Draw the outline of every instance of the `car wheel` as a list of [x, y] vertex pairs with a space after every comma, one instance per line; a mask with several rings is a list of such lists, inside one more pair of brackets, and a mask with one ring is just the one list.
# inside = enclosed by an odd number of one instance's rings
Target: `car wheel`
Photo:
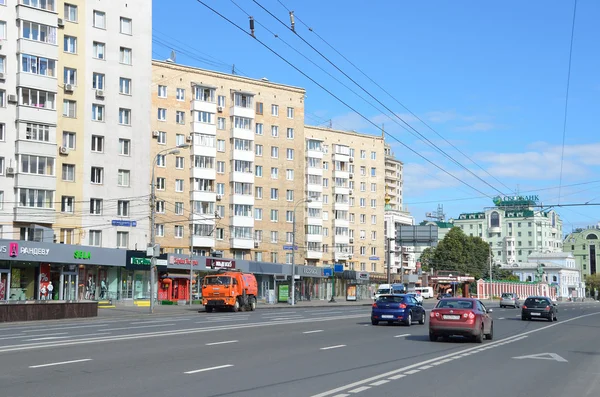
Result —
[[523, 321], [527, 321], [528, 319], [524, 316], [522, 316], [521, 319]]
[[405, 321], [405, 325], [407, 326], [411, 326], [412, 324], [412, 314], [410, 311], [408, 314], [407, 320]]
[[425, 324], [426, 319], [426, 315], [425, 312], [423, 312], [420, 321], [419, 319], [419, 324], [421, 325]]
[[554, 320], [554, 314], [551, 314], [551, 315], [548, 319], [549, 322], [553, 322]]
[[484, 339], [484, 330], [483, 323], [480, 328], [478, 333], [474, 338], [475, 342], [478, 343], [482, 343]]
[[553, 321], [555, 321], [555, 322], [559, 320], [557, 319], [556, 315], [553, 316]]
[[490, 326], [490, 332], [484, 336], [488, 340], [493, 340], [493, 321]]
[[429, 340], [432, 342], [436, 342], [438, 338], [434, 333], [430, 332], [429, 333]]
[[375, 326], [378, 325], [379, 321], [378, 323], [378, 320], [371, 320], [371, 324]]
[[500, 308], [504, 308], [504, 305], [500, 305]]

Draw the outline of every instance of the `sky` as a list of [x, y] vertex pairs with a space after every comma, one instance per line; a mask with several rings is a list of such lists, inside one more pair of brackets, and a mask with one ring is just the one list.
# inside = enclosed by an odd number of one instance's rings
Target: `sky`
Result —
[[[153, 0], [153, 59], [167, 60], [172, 49], [177, 53], [177, 63], [246, 76], [306, 88], [305, 123], [380, 135], [382, 127], [396, 157], [404, 163], [404, 207], [420, 222], [441, 203], [448, 219], [493, 206], [492, 197], [499, 195], [538, 195], [542, 205], [589, 204], [556, 208], [562, 219], [565, 232], [600, 222], [600, 206], [588, 205], [600, 202], [600, 140], [598, 132], [600, 100], [600, 53], [598, 49], [600, 1], [578, 0], [569, 75], [569, 61], [574, 1], [508, 0], [493, 2], [472, 1], [328, 0], [201, 0], [242, 28], [237, 28], [195, 0], [161, 0]], [[255, 18], [255, 37], [315, 81], [311, 81], [249, 35], [249, 14]], [[258, 3], [289, 26], [288, 9], [295, 11], [296, 35], [261, 8]], [[303, 42], [302, 38], [325, 56], [329, 62]], [[332, 65], [333, 64], [355, 81], [356, 85]], [[338, 97], [345, 105], [324, 90], [322, 86]], [[569, 94], [567, 99], [567, 81], [570, 74]]]

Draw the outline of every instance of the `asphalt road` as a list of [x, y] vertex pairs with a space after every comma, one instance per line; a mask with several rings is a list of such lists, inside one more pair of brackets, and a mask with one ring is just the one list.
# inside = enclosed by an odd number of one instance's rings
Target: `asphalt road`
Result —
[[495, 396], [597, 396], [600, 392], [600, 348], [597, 341], [600, 328], [600, 303], [565, 303], [559, 305], [559, 321], [555, 323], [541, 321], [521, 322], [518, 309], [494, 309], [495, 340], [479, 344], [467, 343], [459, 338], [436, 342], [428, 342], [427, 326], [370, 325], [368, 307], [303, 308], [237, 313], [188, 313], [180, 315], [159, 315], [139, 317], [105, 318], [29, 324], [8, 324], [0, 326], [0, 387], [2, 396], [183, 396], [354, 396], [408, 395], [417, 397], [478, 395]]

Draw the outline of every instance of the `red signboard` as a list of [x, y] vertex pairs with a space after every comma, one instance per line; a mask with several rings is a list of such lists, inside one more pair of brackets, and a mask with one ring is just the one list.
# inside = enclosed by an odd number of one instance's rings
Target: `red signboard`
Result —
[[39, 287], [40, 295], [40, 299], [44, 300], [47, 299], [48, 295], [48, 287], [50, 279], [50, 264], [40, 264], [40, 283]]
[[198, 266], [198, 260], [194, 259], [195, 260], [191, 260], [188, 258], [179, 258], [171, 256], [169, 259], [170, 264], [173, 265], [187, 265]]
[[234, 260], [214, 259], [210, 258], [206, 260], [206, 264], [207, 268], [216, 269], [235, 269], [235, 262]]

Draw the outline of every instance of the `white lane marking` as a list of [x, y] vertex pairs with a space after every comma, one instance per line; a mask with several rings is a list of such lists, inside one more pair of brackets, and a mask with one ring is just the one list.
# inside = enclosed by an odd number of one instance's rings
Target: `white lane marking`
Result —
[[278, 316], [298, 313], [295, 311], [278, 311], [275, 313], [265, 313], [260, 315], [264, 317], [274, 316]]
[[504, 320], [505, 318], [506, 317], [502, 317], [498, 318], [498, 320]]
[[403, 374], [399, 374], [397, 375], [391, 376], [387, 379], [395, 380], [400, 379], [404, 377], [405, 377], [407, 376]]
[[151, 328], [165, 326], [173, 326], [177, 324], [172, 323], [169, 323], [165, 324], [159, 324], [143, 326], [125, 327], [106, 329], [102, 331], [112, 331], [127, 330], [134, 329]]
[[[43, 328], [32, 330], [28, 330], [20, 331], [23, 333], [39, 332], [43, 332], [55, 330], [63, 330], [66, 328], [64, 327], [56, 327], [52, 328]], [[96, 324], [92, 325], [72, 326], [67, 327], [69, 330], [74, 329], [84, 328], [97, 327], [101, 327], [108, 326], [108, 324]]]
[[48, 340], [63, 339], [73, 337], [71, 336], [56, 336], [52, 337], [44, 337], [29, 339], [24, 340], [26, 341], [41, 341]]
[[[1, 336], [0, 340], [19, 339], [26, 338], [30, 338], [35, 335], [16, 335], [18, 336], [2, 337]], [[57, 333], [46, 334], [44, 335], [48, 336], [66, 335], [69, 333], [65, 332], [60, 332], [62, 333]]]
[[51, 363], [38, 365], [29, 366], [29, 368], [39, 368], [52, 366], [63, 365], [82, 362], [90, 361], [93, 359], [78, 359], [80, 360], [75, 360], [60, 362]]
[[228, 341], [216, 342], [210, 343], [206, 343], [206, 346], [220, 345], [225, 344], [237, 343], [239, 341], [237, 340], [232, 340]]
[[541, 354], [525, 355], [527, 356], [511, 357], [514, 359], [533, 359], [548, 360], [552, 360], [560, 362], [567, 362], [569, 361], [565, 359], [559, 355], [555, 353], [539, 353]]
[[370, 324], [365, 324], [362, 326], [368, 327], [369, 325]]
[[[244, 329], [249, 328], [259, 328], [277, 325], [289, 325], [305, 323], [326, 322], [343, 320], [364, 318], [364, 314], [350, 315], [316, 318], [307, 318], [285, 321], [269, 321], [241, 324], [235, 324], [219, 325], [206, 327], [159, 331], [124, 335], [117, 335], [102, 337], [64, 341], [37, 343], [33, 343], [0, 347], [0, 353], [18, 351], [30, 350], [44, 348], [60, 347], [87, 344], [119, 341], [143, 339], [167, 336], [188, 335], [202, 333]], [[567, 321], [563, 321], [561, 324]]]
[[166, 323], [172, 321], [171, 319], [161, 320], [148, 321], [134, 322], [128, 323], [131, 325], [140, 325], [153, 324], [157, 324]]
[[210, 319], [203, 322], [195, 322], [198, 323], [203, 323], [210, 322], [214, 323], [223, 322], [242, 321], [245, 321], [250, 319], [247, 317], [241, 317], [239, 318], [226, 318], [220, 319], [214, 318], [216, 319]]
[[432, 365], [425, 365], [427, 366], [419, 367], [419, 370], [424, 370], [429, 369], [433, 367]]
[[349, 394], [339, 394], [334, 396], [332, 397], [347, 397], [351, 395]]
[[225, 365], [223, 365], [212, 367], [195, 370], [184, 372], [184, 374], [193, 374], [197, 373], [210, 371], [220, 369], [231, 367], [233, 367], [233, 365], [229, 364]]
[[[334, 395], [340, 392], [347, 390], [385, 378], [390, 379], [395, 379], [392, 377], [400, 372], [406, 372], [412, 369], [435, 362], [443, 362], [444, 359], [450, 358], [450, 360], [457, 355], [472, 351], [480, 351], [478, 347], [468, 348], [459, 352], [450, 353], [446, 355], [426, 360], [422, 362], [409, 365], [405, 367], [396, 369], [385, 373], [361, 380], [330, 390], [311, 396], [314, 397], [324, 397]], [[495, 345], [504, 342], [512, 342], [520, 340], [528, 335], [542, 331], [552, 327], [558, 326], [583, 318], [600, 314], [600, 312], [596, 312], [570, 318], [561, 322], [551, 324], [543, 327], [528, 331], [522, 334], [509, 337], [496, 341], [490, 342], [489, 345]]]
[[372, 387], [367, 386], [363, 386], [349, 391], [351, 393], [359, 393], [363, 391], [365, 391], [371, 388]]
[[347, 346], [345, 345], [334, 345], [336, 346], [332, 346], [320, 348], [320, 350], [327, 350], [339, 348]]
[[304, 334], [308, 334], [317, 333], [323, 332], [323, 330], [314, 330], [310, 331], [306, 331], [302, 333]]
[[294, 319], [303, 318], [302, 316], [291, 316], [287, 317], [282, 317], [272, 318], [269, 320], [275, 321], [280, 320], [290, 320]]
[[379, 380], [381, 381], [374, 382], [369, 385], [371, 386], [379, 386], [389, 382], [389, 380]]
[[309, 314], [313, 315], [330, 314], [335, 314], [342, 313], [342, 311], [337, 310], [335, 311], [326, 311], [310, 312]]
[[415, 370], [410, 370], [405, 372], [405, 374], [411, 375], [417, 373], [421, 371], [418, 369], [413, 369]]
[[396, 338], [406, 337], [412, 335], [410, 334], [403, 334], [394, 336]]

